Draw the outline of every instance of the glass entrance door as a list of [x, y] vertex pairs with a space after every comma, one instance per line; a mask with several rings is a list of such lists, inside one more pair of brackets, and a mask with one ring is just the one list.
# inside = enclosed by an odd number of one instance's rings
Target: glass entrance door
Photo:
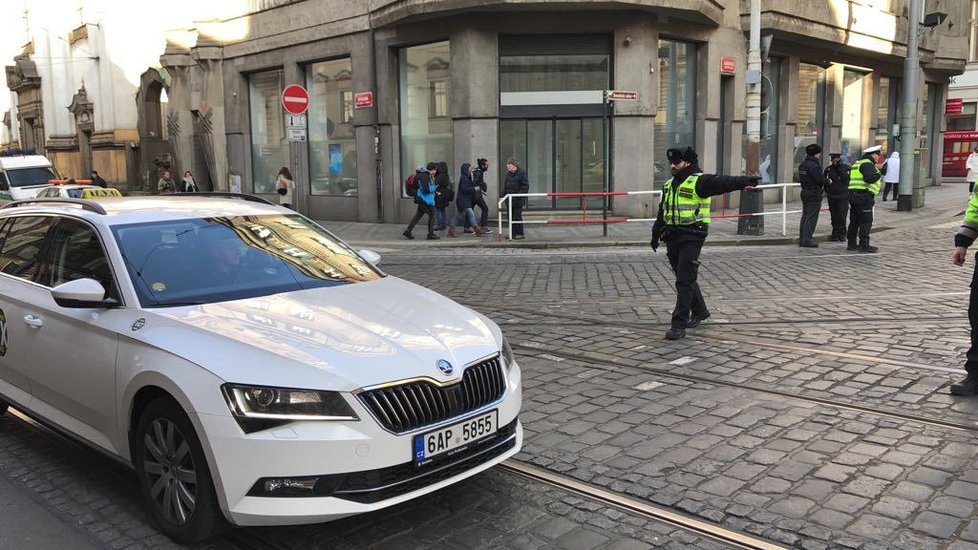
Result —
[[[603, 190], [604, 172], [604, 133], [602, 127], [603, 119], [587, 118], [525, 119], [500, 121], [500, 169], [499, 180], [501, 189], [506, 176], [505, 161], [510, 156], [515, 157], [527, 173], [531, 193], [566, 193], [599, 192]], [[537, 210], [552, 209], [572, 210], [581, 209], [583, 205], [581, 197], [532, 197], [528, 203], [528, 208]], [[602, 204], [602, 197], [589, 197], [588, 209], [600, 209]]]

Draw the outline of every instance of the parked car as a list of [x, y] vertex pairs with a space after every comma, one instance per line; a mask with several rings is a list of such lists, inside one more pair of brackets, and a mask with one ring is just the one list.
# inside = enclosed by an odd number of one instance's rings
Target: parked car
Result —
[[37, 198], [69, 198], [96, 199], [110, 197], [123, 197], [122, 193], [117, 189], [109, 187], [105, 188], [88, 184], [60, 184], [41, 188], [37, 193]]
[[96, 202], [79, 199], [34, 199], [0, 207], [0, 321], [4, 336], [0, 354], [0, 413], [11, 405], [135, 467], [143, 497], [161, 531], [180, 543], [204, 540], [232, 525], [271, 525], [321, 522], [387, 507], [445, 487], [499, 463], [521, 449], [521, 371], [498, 326], [484, 316], [426, 288], [382, 273], [376, 252], [356, 250], [305, 217], [255, 197], [244, 199], [173, 195], [166, 197], [123, 197]]
[[55, 179], [59, 177], [52, 164], [44, 155], [28, 154], [2, 154], [0, 158], [0, 202], [33, 198], [39, 189], [49, 184], [49, 180]]

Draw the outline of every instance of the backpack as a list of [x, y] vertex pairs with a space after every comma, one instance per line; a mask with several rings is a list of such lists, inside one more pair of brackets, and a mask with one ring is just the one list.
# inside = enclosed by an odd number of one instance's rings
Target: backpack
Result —
[[416, 197], [420, 184], [417, 180], [417, 172], [414, 172], [407, 177], [405, 181], [405, 187], [407, 195], [411, 197]]

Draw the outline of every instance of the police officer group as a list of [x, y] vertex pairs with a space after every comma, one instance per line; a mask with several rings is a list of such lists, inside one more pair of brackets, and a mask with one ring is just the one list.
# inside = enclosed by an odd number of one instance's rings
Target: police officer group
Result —
[[[699, 257], [710, 226], [710, 197], [738, 190], [750, 190], [761, 178], [757, 176], [733, 177], [701, 173], [696, 152], [690, 147], [667, 150], [672, 177], [663, 184], [662, 197], [652, 231], [651, 248], [656, 251], [661, 241], [666, 243], [668, 261], [676, 277], [676, 303], [665, 339], [677, 340], [686, 337], [686, 329], [696, 327], [711, 316], [698, 284]], [[878, 249], [868, 243], [873, 220], [873, 209], [882, 179], [883, 154], [880, 145], [863, 149], [861, 158], [850, 166], [843, 163], [840, 154], [831, 154], [831, 163], [823, 170], [820, 163], [821, 148], [815, 143], [806, 147], [806, 157], [799, 167], [803, 206], [799, 245], [803, 247], [818, 247], [813, 237], [824, 189], [828, 196], [832, 225], [831, 241], [847, 241], [847, 250], [873, 254]], [[978, 395], [978, 254], [970, 297], [971, 346], [966, 355], [966, 378], [950, 386], [950, 393], [957, 395]], [[978, 186], [974, 187], [961, 229], [956, 236], [952, 262], [959, 266], [964, 264], [967, 250], [978, 238]], [[846, 210], [849, 214], [849, 225], [845, 224]]]
[[[873, 221], [873, 210], [885, 169], [882, 147], [878, 145], [862, 150], [862, 157], [850, 166], [844, 163], [839, 153], [831, 153], [831, 163], [823, 170], [821, 164], [821, 147], [816, 144], [806, 146], [806, 157], [799, 166], [799, 180], [801, 187], [802, 215], [799, 230], [799, 247], [814, 248], [819, 246], [814, 237], [824, 190], [828, 198], [832, 229], [830, 241], [847, 242], [847, 250], [874, 254], [878, 249], [870, 244], [870, 233]], [[847, 229], [845, 219], [848, 209], [849, 223]]]

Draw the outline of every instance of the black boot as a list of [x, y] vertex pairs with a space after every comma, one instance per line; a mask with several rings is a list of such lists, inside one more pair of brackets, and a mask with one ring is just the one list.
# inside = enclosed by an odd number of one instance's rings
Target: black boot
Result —
[[950, 386], [950, 391], [951, 395], [966, 396], [978, 395], [978, 375], [968, 375], [965, 379], [960, 382]]
[[868, 240], [859, 245], [858, 251], [862, 253], [876, 253], [878, 250], [878, 248], [870, 245]]
[[411, 232], [407, 230], [405, 230], [402, 234], [406, 239], [413, 240], [414, 238]]
[[685, 338], [686, 334], [685, 329], [679, 328], [672, 328], [666, 333], [665, 338], [669, 340], [677, 340]]
[[694, 328], [698, 326], [701, 322], [707, 320], [712, 315], [708, 312], [701, 315], [691, 315], [691, 317], [687, 323], [687, 328]]

